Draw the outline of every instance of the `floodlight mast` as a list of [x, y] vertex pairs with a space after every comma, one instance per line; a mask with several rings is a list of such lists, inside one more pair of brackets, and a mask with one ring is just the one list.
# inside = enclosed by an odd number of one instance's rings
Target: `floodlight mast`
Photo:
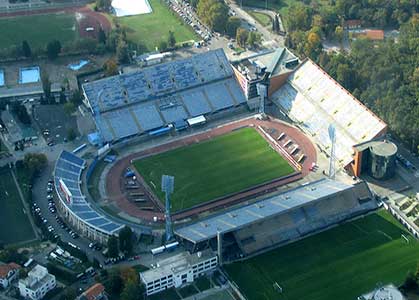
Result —
[[331, 149], [329, 167], [329, 178], [334, 180], [335, 178], [335, 152], [336, 136], [335, 127], [331, 124], [330, 124], [328, 129], [329, 135], [329, 137], [331, 141]]
[[173, 231], [171, 218], [170, 213], [170, 195], [173, 193], [174, 189], [174, 177], [172, 176], [166, 175], [162, 175], [162, 184], [161, 188], [162, 190], [165, 194], [165, 210], [166, 232], [166, 241], [170, 241], [173, 237]]

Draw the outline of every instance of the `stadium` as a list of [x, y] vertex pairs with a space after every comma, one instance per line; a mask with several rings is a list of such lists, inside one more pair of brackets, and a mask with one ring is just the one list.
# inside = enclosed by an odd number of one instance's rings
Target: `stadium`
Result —
[[[417, 244], [400, 247], [400, 236], [409, 235], [394, 224], [376, 229], [376, 223], [392, 221], [381, 211], [377, 213], [379, 203], [366, 182], [357, 178], [364, 170], [370, 170], [376, 159], [365, 159], [383, 151], [365, 145], [384, 146], [386, 142], [378, 142], [386, 133], [387, 125], [364, 106], [313, 62], [307, 59], [301, 62], [285, 48], [262, 53], [230, 64], [222, 50], [216, 50], [143, 68], [135, 71], [83, 84], [84, 103], [89, 109], [97, 128], [90, 141], [96, 143], [99, 151], [94, 159], [80, 159], [76, 154], [62, 153], [55, 167], [55, 179], [63, 210], [77, 229], [90, 238], [103, 242], [126, 225], [132, 226], [137, 233], [149, 232], [169, 220], [173, 222], [175, 240], [192, 254], [211, 249], [218, 254], [218, 261], [249, 299], [258, 299], [257, 288], [247, 289], [249, 279], [237, 272], [235, 261], [242, 261], [249, 270], [270, 256], [279, 261], [279, 255], [295, 244], [304, 244], [311, 240], [325, 236], [319, 246], [325, 254], [328, 235], [337, 240], [338, 253], [344, 253], [349, 245], [357, 245], [357, 253], [368, 252], [375, 242], [400, 249], [409, 258]], [[93, 199], [86, 186], [89, 176], [101, 160], [105, 164], [100, 170], [100, 199]], [[174, 190], [170, 197], [170, 211], [168, 215], [162, 186], [162, 175], [174, 176]], [[383, 277], [398, 281], [401, 273], [391, 276], [383, 269]], [[262, 299], [275, 299], [276, 292], [271, 291]], [[364, 233], [373, 236], [370, 243], [363, 242]], [[281, 285], [265, 275], [268, 285]], [[348, 235], [339, 236], [340, 228], [347, 228]], [[267, 94], [261, 95], [260, 83], [266, 86]], [[365, 292], [361, 282], [354, 293]], [[381, 251], [371, 261], [371, 265], [381, 258]], [[313, 273], [313, 281], [326, 279]], [[298, 292], [289, 294], [290, 299], [298, 299]], [[280, 276], [264, 265], [264, 271]], [[292, 282], [285, 282], [283, 286], [295, 288]], [[355, 257], [354, 268], [359, 265], [359, 257]], [[313, 257], [307, 253], [303, 253], [309, 260]]]

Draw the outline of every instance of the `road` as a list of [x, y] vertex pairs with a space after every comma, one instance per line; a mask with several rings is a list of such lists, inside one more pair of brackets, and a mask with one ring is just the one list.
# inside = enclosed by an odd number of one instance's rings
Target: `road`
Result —
[[285, 46], [284, 45], [285, 41], [283, 37], [273, 33], [259, 23], [250, 15], [242, 8], [233, 1], [227, 1], [227, 3], [231, 10], [233, 10], [236, 14], [236, 16], [244, 20], [256, 28], [259, 33], [261, 33], [266, 44], [270, 45], [272, 48]]

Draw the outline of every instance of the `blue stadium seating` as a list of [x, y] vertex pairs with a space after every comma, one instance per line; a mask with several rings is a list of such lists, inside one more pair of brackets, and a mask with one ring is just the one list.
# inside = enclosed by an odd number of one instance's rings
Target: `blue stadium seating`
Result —
[[[234, 77], [232, 69], [222, 49], [195, 55], [186, 59], [173, 61], [145, 68], [138, 71], [102, 79], [94, 82], [83, 84], [82, 88], [91, 107], [93, 116], [97, 127], [104, 141], [115, 141], [165, 126], [176, 121], [214, 112], [245, 103], [246, 99]], [[173, 102], [174, 98], [177, 105], [168, 106], [165, 102]], [[205, 98], [204, 91], [208, 94], [208, 99]]]
[[[72, 195], [72, 205], [65, 200], [61, 200], [64, 205], [76, 215], [81, 220], [85, 223], [96, 228], [98, 228], [107, 234], [113, 234], [115, 230], [122, 228], [122, 225], [115, 223], [94, 210], [92, 208], [85, 199], [80, 186], [81, 174], [85, 164], [84, 160], [69, 152], [63, 151], [57, 159], [54, 171], [54, 180], [57, 192], [60, 196], [60, 199], [63, 199], [61, 194], [60, 183], [60, 178], [64, 183]], [[107, 226], [103, 228], [102, 226]]]
[[196, 90], [189, 92], [185, 92], [182, 96], [183, 102], [185, 105], [191, 116], [193, 117], [206, 114], [210, 112], [211, 112], [211, 107], [210, 107], [201, 90]]

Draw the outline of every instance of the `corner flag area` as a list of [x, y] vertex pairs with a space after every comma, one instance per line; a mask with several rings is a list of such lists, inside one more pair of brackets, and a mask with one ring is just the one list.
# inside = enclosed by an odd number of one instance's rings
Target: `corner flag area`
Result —
[[383, 210], [331, 229], [245, 261], [232, 264], [225, 267], [231, 279], [237, 284], [248, 300], [277, 300], [281, 299], [294, 300], [304, 299], [317, 300], [354, 300], [359, 296], [374, 289], [378, 283], [386, 284], [391, 283], [398, 285], [402, 283], [409, 271], [414, 272], [418, 263], [419, 243], [387, 212]]
[[244, 128], [206, 141], [165, 152], [141, 159], [134, 162], [136, 169], [150, 187], [164, 204], [164, 195], [161, 191], [161, 176], [165, 174], [175, 176], [175, 186], [171, 201], [173, 212], [189, 208], [194, 206], [220, 197], [239, 192], [257, 185], [291, 174], [295, 171], [282, 156], [272, 149], [268, 142], [253, 128]]

